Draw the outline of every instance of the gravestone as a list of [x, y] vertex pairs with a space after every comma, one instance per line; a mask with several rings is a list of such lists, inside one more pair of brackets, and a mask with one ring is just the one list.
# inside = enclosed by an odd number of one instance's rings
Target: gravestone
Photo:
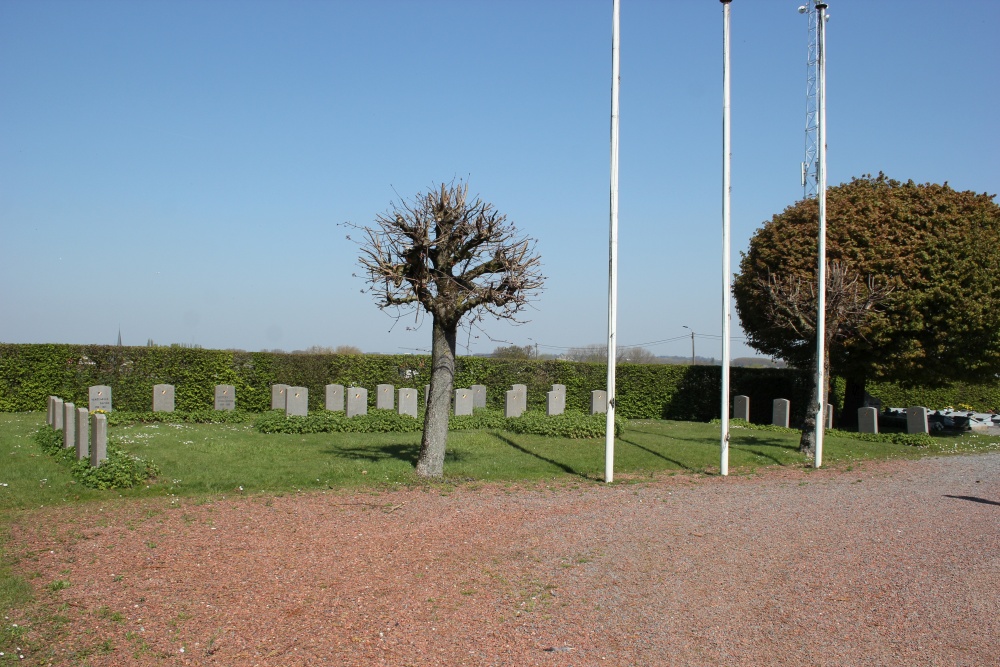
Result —
[[606, 414], [608, 405], [607, 394], [607, 390], [593, 390], [591, 393], [591, 397], [590, 414]]
[[75, 448], [76, 427], [75, 423], [76, 419], [76, 409], [74, 404], [70, 402], [64, 402], [64, 416], [63, 421], [64, 425], [63, 434], [63, 444], [64, 448]]
[[308, 389], [304, 387], [288, 387], [285, 393], [286, 397], [286, 405], [285, 410], [286, 416], [308, 416]]
[[473, 394], [471, 389], [467, 388], [455, 389], [455, 403], [454, 414], [457, 416], [473, 414]]
[[402, 388], [398, 390], [398, 412], [402, 415], [409, 415], [413, 417], [417, 417], [418, 406], [417, 401], [417, 390], [413, 388]]
[[738, 395], [734, 397], [734, 419], [740, 419], [749, 422], [750, 413], [749, 406], [750, 398], [745, 395]]
[[235, 387], [232, 385], [216, 385], [215, 389], [214, 410], [219, 411], [230, 411], [235, 410], [236, 403], [235, 394]]
[[873, 407], [866, 407], [858, 409], [858, 421], [860, 433], [878, 433], [878, 410]]
[[559, 393], [565, 398], [566, 393], [566, 389], [565, 385], [559, 384], [553, 384], [551, 391]]
[[91, 422], [91, 448], [90, 456], [91, 466], [96, 467], [100, 466], [102, 461], [107, 460], [107, 417], [103, 414], [95, 414]]
[[376, 409], [381, 409], [390, 410], [394, 409], [394, 395], [395, 389], [393, 385], [389, 384], [377, 384]]
[[153, 389], [153, 395], [152, 408], [153, 412], [174, 412], [175, 408], [175, 389], [174, 385], [168, 384], [156, 384]]
[[506, 392], [505, 399], [505, 418], [519, 417], [523, 414], [522, 401], [522, 395], [518, 390], [513, 389]]
[[327, 410], [339, 412], [343, 412], [344, 408], [345, 390], [343, 385], [335, 384], [330, 384], [325, 387], [326, 394], [325, 397], [325, 406]]
[[289, 386], [285, 384], [272, 384], [271, 409], [274, 410], [286, 410], [286, 394]]
[[472, 385], [470, 388], [472, 392], [473, 404], [473, 408], [486, 408], [486, 386], [482, 385]]
[[54, 423], [54, 403], [55, 397], [50, 395], [48, 398], [47, 411], [46, 422], [48, 426], [53, 427]]
[[346, 416], [350, 417], [367, 414], [367, 407], [368, 393], [366, 388], [354, 387], [347, 388], [347, 399]]
[[833, 429], [833, 404], [827, 403], [825, 411], [825, 428], [829, 429]]
[[101, 410], [108, 412], [112, 412], [112, 400], [111, 387], [104, 385], [89, 386], [89, 411], [92, 413], [97, 410]]
[[77, 408], [76, 429], [76, 444], [75, 442], [77, 460], [81, 460], [86, 459], [89, 455], [89, 435], [90, 431], [89, 418], [89, 413], [87, 408]]
[[564, 386], [562, 392], [554, 388], [562, 385], [553, 385], [553, 390], [548, 392], [547, 391], [546, 404], [546, 411], [547, 415], [551, 416], [563, 414], [565, 410], [565, 397]]
[[429, 398], [430, 386], [429, 384], [424, 386], [424, 399], [425, 407], [429, 402]]
[[64, 402], [61, 398], [57, 397], [54, 399], [53, 414], [53, 429], [62, 431], [63, 427], [64, 410], [63, 409]]
[[511, 386], [514, 391], [518, 392], [520, 409], [522, 413], [527, 410], [527, 389], [526, 385], [522, 384], [515, 384]]
[[789, 427], [790, 403], [789, 399], [776, 399], [773, 401], [772, 424], [774, 425], [781, 426], [786, 428]]
[[913, 406], [906, 409], [907, 425], [907, 432], [911, 434], [918, 433], [929, 434], [928, 415], [928, 409], [920, 406]]

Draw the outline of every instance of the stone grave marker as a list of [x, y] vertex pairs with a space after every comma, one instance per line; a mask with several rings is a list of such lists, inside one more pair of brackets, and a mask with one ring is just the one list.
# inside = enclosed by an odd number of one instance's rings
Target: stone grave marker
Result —
[[62, 431], [63, 427], [64, 410], [63, 407], [64, 403], [63, 399], [57, 397], [54, 399], [53, 414], [53, 429]]
[[214, 410], [219, 411], [228, 411], [235, 410], [236, 405], [235, 388], [233, 385], [216, 385], [215, 389]]
[[348, 388], [346, 413], [347, 417], [351, 417], [361, 415], [366, 415], [368, 411], [368, 393], [366, 388], [354, 387]]
[[308, 389], [304, 387], [293, 387], [291, 386], [286, 389], [286, 405], [285, 410], [286, 416], [308, 416]]
[[455, 390], [455, 404], [454, 413], [456, 416], [473, 414], [473, 394], [471, 388], [461, 388]]
[[274, 384], [271, 388], [271, 410], [286, 410], [286, 393], [290, 386], [286, 384]]
[[509, 418], [521, 416], [523, 414], [522, 401], [522, 395], [517, 389], [507, 390], [505, 397], [505, 417]]
[[772, 424], [784, 427], [789, 427], [790, 405], [790, 401], [787, 399], [774, 399], [773, 403], [772, 420]]
[[912, 406], [906, 409], [907, 425], [907, 432], [911, 434], [918, 433], [929, 434], [928, 415], [928, 409], [920, 406]]
[[112, 397], [111, 388], [106, 385], [97, 385], [89, 387], [89, 411], [92, 413], [97, 410], [101, 410], [108, 412], [112, 412]]
[[398, 391], [398, 411], [401, 415], [405, 414], [416, 418], [418, 413], [417, 394], [417, 390], [414, 388], [400, 388]]
[[156, 384], [153, 389], [153, 393], [152, 408], [153, 412], [174, 412], [175, 408], [175, 389], [174, 385], [168, 384]]
[[606, 414], [608, 405], [607, 392], [606, 390], [594, 390], [591, 392], [590, 411], [591, 414]]
[[90, 456], [91, 466], [96, 467], [100, 466], [102, 461], [107, 460], [107, 417], [103, 414], [95, 414], [91, 422], [91, 448]]
[[745, 395], [738, 395], [734, 397], [734, 410], [733, 419], [740, 419], [749, 422], [750, 413], [749, 408], [749, 397]]
[[[563, 414], [565, 410], [565, 387], [561, 385], [553, 385], [553, 391], [547, 392], [546, 403], [546, 411], [547, 415], [551, 416]], [[563, 387], [562, 391], [555, 389], [560, 386]]]
[[52, 428], [54, 424], [54, 404], [55, 396], [50, 395], [48, 398], [47, 410], [46, 423]]
[[473, 399], [473, 409], [486, 407], [487, 390], [486, 386], [477, 384], [470, 387]]
[[63, 444], [64, 448], [75, 448], [76, 428], [76, 409], [74, 404], [70, 402], [64, 402], [64, 415], [63, 422], [64, 426], [63, 433]]
[[81, 460], [86, 459], [89, 455], [89, 435], [90, 431], [89, 418], [89, 413], [87, 408], [77, 408], [75, 445], [76, 449], [76, 456], [77, 460]]
[[526, 385], [522, 384], [512, 384], [512, 390], [518, 392], [519, 399], [520, 403], [520, 409], [522, 413], [527, 410], [527, 389]]
[[827, 403], [825, 410], [825, 429], [833, 429], [833, 404]]
[[376, 409], [381, 409], [390, 410], [394, 409], [394, 397], [395, 389], [393, 385], [389, 384], [377, 384]]
[[344, 404], [345, 396], [345, 390], [343, 385], [337, 384], [328, 384], [325, 388], [325, 406], [327, 410], [341, 412], [345, 410]]
[[566, 389], [565, 385], [559, 384], [553, 384], [551, 391], [559, 393], [563, 396], [565, 400], [566, 393]]
[[866, 407], [858, 409], [858, 421], [860, 433], [878, 433], [878, 410], [873, 407]]

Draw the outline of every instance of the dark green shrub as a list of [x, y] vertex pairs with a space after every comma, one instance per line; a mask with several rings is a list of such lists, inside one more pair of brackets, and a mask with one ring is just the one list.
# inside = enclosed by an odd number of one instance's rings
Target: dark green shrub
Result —
[[75, 449], [63, 447], [63, 437], [61, 432], [43, 424], [32, 438], [45, 453], [57, 459], [60, 463], [68, 466], [73, 477], [84, 486], [97, 489], [121, 489], [130, 488], [156, 477], [159, 473], [158, 467], [151, 461], [127, 453], [110, 440], [107, 449], [107, 459], [98, 467], [92, 467], [88, 459], [76, 460]]

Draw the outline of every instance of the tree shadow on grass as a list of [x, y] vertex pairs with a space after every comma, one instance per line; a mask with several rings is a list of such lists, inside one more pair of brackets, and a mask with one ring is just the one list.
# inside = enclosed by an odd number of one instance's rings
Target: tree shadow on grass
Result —
[[[419, 444], [385, 444], [376, 446], [358, 447], [343, 445], [334, 445], [321, 451], [322, 454], [327, 454], [347, 459], [376, 462], [393, 459], [405, 461], [415, 466], [418, 460], [420, 448]], [[460, 460], [461, 457], [453, 452], [448, 452], [445, 458], [451, 460]]]
[[579, 471], [569, 465], [541, 455], [528, 449], [512, 440], [504, 435], [496, 434], [497, 438], [514, 449], [523, 453], [534, 457], [558, 468], [569, 474], [587, 479], [597, 479], [590, 477], [587, 473]]
[[677, 466], [682, 469], [692, 472], [700, 472], [700, 470], [692, 467], [677, 460], [669, 457], [648, 447], [639, 444], [633, 441], [623, 438], [616, 438], [621, 442], [625, 443], [642, 450], [652, 455], [662, 459]]

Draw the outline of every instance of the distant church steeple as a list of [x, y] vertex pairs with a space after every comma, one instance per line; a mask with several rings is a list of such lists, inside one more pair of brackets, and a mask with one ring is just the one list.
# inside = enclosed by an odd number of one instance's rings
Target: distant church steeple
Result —
[[117, 346], [121, 347], [122, 345], [122, 341], [121, 332], [120, 327], [118, 333]]

